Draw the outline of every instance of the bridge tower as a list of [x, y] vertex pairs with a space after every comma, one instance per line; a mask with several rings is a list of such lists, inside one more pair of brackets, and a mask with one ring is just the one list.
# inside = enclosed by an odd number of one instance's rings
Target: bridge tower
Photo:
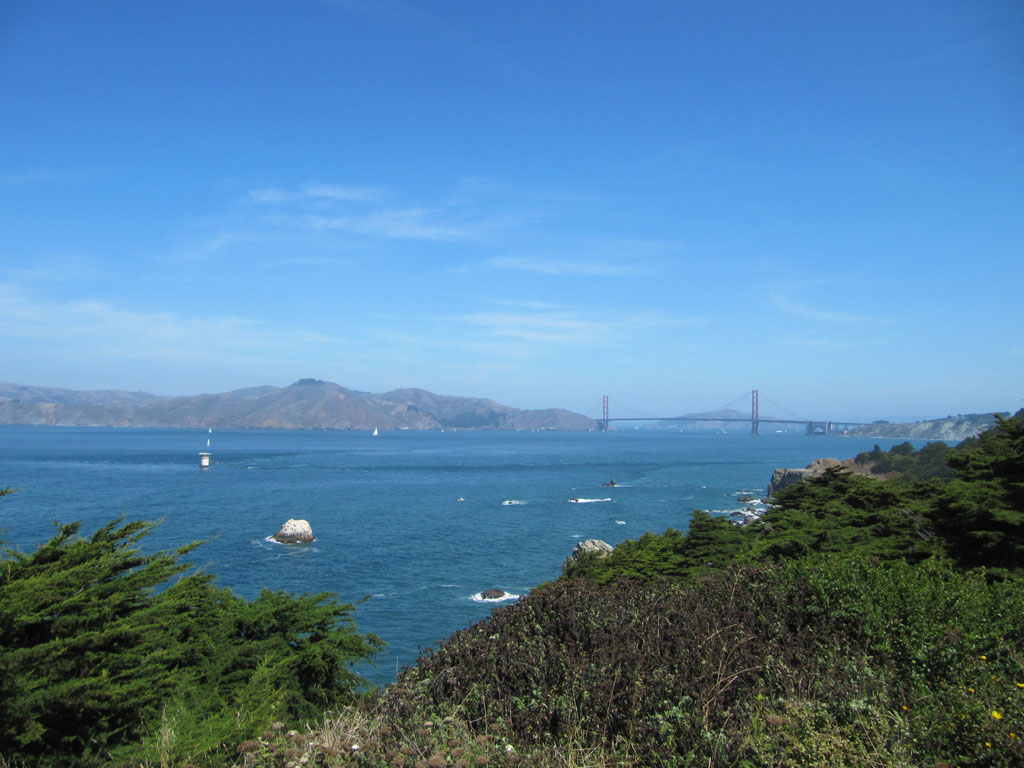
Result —
[[757, 435], [759, 434], [759, 420], [758, 397], [758, 390], [754, 389], [752, 393], [751, 420], [752, 434]]
[[601, 431], [606, 432], [609, 430], [609, 398], [606, 394], [603, 398], [603, 414], [601, 424]]

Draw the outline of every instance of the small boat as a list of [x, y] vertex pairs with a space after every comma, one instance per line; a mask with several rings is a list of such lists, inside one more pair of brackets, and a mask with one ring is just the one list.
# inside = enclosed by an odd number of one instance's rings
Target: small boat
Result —
[[602, 487], [614, 487], [617, 485], [613, 477], [609, 482], [605, 483], [602, 483]]

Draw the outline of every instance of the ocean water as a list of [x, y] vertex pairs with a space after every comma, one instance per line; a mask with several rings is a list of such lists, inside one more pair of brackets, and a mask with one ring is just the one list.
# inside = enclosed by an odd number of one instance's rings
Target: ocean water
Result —
[[[164, 520], [145, 542], [146, 550], [169, 549], [194, 540], [205, 540], [188, 561], [217, 575], [218, 582], [251, 600], [263, 587], [299, 593], [333, 592], [344, 602], [360, 601], [353, 614], [360, 631], [376, 633], [388, 643], [372, 667], [358, 670], [379, 685], [393, 680], [397, 670], [451, 633], [487, 616], [495, 604], [480, 600], [480, 592], [493, 587], [517, 596], [556, 576], [578, 540], [598, 537], [612, 544], [671, 527], [685, 529], [694, 508], [728, 513], [743, 506], [737, 495], [762, 496], [774, 467], [802, 467], [819, 457], [844, 458], [892, 441], [782, 434], [621, 431], [605, 433], [540, 432], [385, 432], [375, 437], [363, 432], [0, 427], [0, 486], [19, 489], [0, 500], [0, 538], [8, 547], [30, 551], [52, 536], [55, 522], [81, 521], [84, 535], [122, 514], [129, 519]], [[268, 540], [289, 517], [309, 520], [317, 540], [309, 545], [281, 545]], [[198, 454], [210, 440], [211, 468], [200, 470]], [[601, 487], [614, 477], [615, 487]]]

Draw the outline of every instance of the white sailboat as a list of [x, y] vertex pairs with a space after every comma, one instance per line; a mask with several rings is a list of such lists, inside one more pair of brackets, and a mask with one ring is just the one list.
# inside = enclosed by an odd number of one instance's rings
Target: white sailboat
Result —
[[378, 429], [375, 427], [372, 433], [372, 436], [378, 436], [379, 434]]
[[[210, 438], [208, 438], [206, 448], [208, 449], [204, 452], [200, 452], [200, 467], [203, 469], [208, 469], [210, 465]], [[210, 428], [210, 433], [212, 433], [212, 428]]]

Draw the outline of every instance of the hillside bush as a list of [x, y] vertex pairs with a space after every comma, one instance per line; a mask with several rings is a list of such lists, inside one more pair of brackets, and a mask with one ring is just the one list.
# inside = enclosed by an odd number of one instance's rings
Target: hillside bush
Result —
[[[537, 589], [519, 603], [496, 611], [486, 621], [457, 633], [404, 671], [382, 700], [389, 732], [409, 734], [422, 722], [458, 721], [480, 736], [498, 734], [521, 754], [555, 754], [571, 744], [619, 764], [640, 766], [883, 765], [1024, 765], [1020, 736], [1024, 722], [1024, 595], [1007, 582], [991, 582], [982, 574], [958, 573], [940, 559], [913, 566], [900, 562], [882, 563], [856, 556], [827, 555], [779, 564], [732, 566], [687, 582], [619, 580], [604, 588], [584, 579], [563, 579]], [[415, 765], [398, 755], [393, 765]]]

